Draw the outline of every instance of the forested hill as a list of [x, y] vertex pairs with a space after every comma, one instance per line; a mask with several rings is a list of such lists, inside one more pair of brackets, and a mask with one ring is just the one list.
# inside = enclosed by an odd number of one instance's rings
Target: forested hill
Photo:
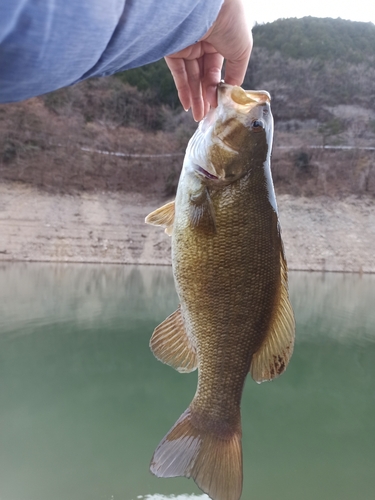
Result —
[[323, 61], [341, 59], [354, 64], [373, 60], [375, 55], [375, 25], [371, 23], [355, 22], [340, 19], [307, 17], [300, 19], [293, 18], [287, 19], [280, 19], [275, 22], [254, 26], [253, 31], [255, 46], [264, 48], [271, 52], [280, 52], [283, 57], [297, 59], [304, 59], [317, 58]]
[[[162, 59], [154, 64], [121, 73], [108, 78], [92, 79], [23, 103], [0, 106], [0, 179], [31, 183], [51, 190], [90, 189], [161, 191], [171, 194], [175, 188], [185, 147], [196, 126], [190, 115], [181, 110], [173, 80], [165, 63]], [[375, 194], [375, 103], [375, 24], [306, 17], [301, 19], [284, 19], [253, 27], [254, 48], [243, 86], [247, 89], [264, 89], [270, 92], [275, 123], [273, 158], [273, 173], [277, 190], [300, 195], [358, 193]], [[102, 155], [100, 151], [126, 153], [125, 157]], [[143, 154], [158, 155], [152, 159], [143, 158]], [[317, 146], [340, 148], [319, 150]]]

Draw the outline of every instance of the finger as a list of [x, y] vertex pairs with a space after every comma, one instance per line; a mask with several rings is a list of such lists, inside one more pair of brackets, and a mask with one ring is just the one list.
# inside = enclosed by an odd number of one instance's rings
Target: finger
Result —
[[210, 107], [211, 107], [209, 102], [205, 100], [204, 103], [204, 116], [206, 116], [210, 109]]
[[221, 79], [221, 71], [223, 63], [223, 58], [218, 52], [205, 54], [204, 58], [204, 74], [202, 84], [205, 99], [211, 106], [216, 107], [217, 105], [217, 86]]
[[[203, 117], [201, 118], [204, 118], [209, 111], [211, 106], [209, 101], [207, 100], [206, 91], [206, 87], [204, 84], [204, 65], [205, 55], [202, 57], [198, 57], [198, 62], [200, 70], [201, 80], [201, 87], [203, 102]], [[216, 87], [215, 89], [215, 95], [216, 93]]]
[[[204, 86], [202, 80], [201, 83], [202, 92], [203, 104], [203, 117], [201, 118], [204, 118], [208, 112], [210, 108], [210, 105], [206, 98], [206, 90]], [[202, 57], [200, 61], [201, 75], [203, 75], [203, 63], [202, 59], [203, 59]]]
[[225, 82], [232, 85], [240, 85], [243, 83], [244, 79], [248, 66], [253, 44], [253, 39], [251, 30], [247, 33], [249, 37], [248, 42], [245, 46], [240, 56], [233, 60], [229, 58], [226, 60], [225, 71]]
[[186, 111], [191, 107], [190, 94], [190, 89], [188, 75], [186, 70], [185, 63], [184, 59], [180, 58], [174, 58], [167, 56], [165, 60], [172, 74], [178, 93], [179, 98], [181, 103], [183, 107]]
[[194, 59], [195, 60], [186, 60], [185, 65], [188, 81], [190, 92], [190, 103], [192, 110], [194, 119], [198, 121], [202, 119], [204, 114], [204, 107], [202, 91], [201, 80], [201, 75], [200, 66], [198, 60]]
[[204, 37], [201, 38], [202, 43], [208, 43], [213, 47], [226, 59], [225, 81], [232, 85], [241, 85], [245, 76], [252, 48], [252, 38], [251, 29], [245, 13], [243, 0], [224, 0], [222, 7], [214, 24]]
[[243, 83], [244, 79], [248, 66], [251, 51], [249, 51], [240, 58], [236, 60], [226, 60], [225, 71], [225, 76], [224, 78], [225, 82], [231, 85], [240, 85]]

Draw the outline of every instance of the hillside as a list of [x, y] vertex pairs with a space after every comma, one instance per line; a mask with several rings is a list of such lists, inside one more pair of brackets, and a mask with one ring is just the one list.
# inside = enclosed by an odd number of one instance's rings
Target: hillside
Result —
[[[85, 191], [143, 192], [158, 195], [171, 195], [175, 189], [185, 147], [196, 126], [190, 115], [181, 112], [171, 76], [162, 60], [152, 65], [102, 79], [93, 79], [72, 87], [21, 103], [0, 106], [0, 180], [25, 183], [54, 193], [71, 193]], [[375, 28], [373, 24], [327, 19], [304, 18], [282, 20], [254, 27], [254, 49], [244, 84], [245, 88], [266, 89], [272, 94], [272, 107], [275, 118], [275, 136], [273, 158], [273, 174], [278, 193], [313, 196], [375, 195], [375, 151], [368, 148], [375, 147]], [[97, 151], [126, 153], [128, 157], [104, 154]], [[319, 149], [322, 145], [349, 149]]]
[[374, 59], [375, 35], [375, 27], [373, 23], [355, 22], [341, 19], [323, 18], [315, 18], [310, 16], [300, 19], [293, 18], [276, 20], [275, 22], [254, 26], [253, 31], [256, 46], [264, 48], [271, 52], [280, 52], [285, 58], [302, 59], [308, 59], [315, 58], [324, 61], [335, 61], [339, 59], [350, 64], [366, 63]]

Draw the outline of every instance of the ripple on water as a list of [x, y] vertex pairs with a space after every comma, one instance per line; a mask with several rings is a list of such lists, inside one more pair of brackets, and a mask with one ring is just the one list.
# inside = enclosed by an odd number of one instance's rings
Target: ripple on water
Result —
[[187, 494], [177, 495], [179, 496], [172, 495], [168, 495], [168, 496], [160, 494], [153, 494], [149, 495], [141, 496], [137, 496], [137, 499], [152, 500], [210, 500], [210, 499], [207, 494], [200, 495], [190, 494], [192, 495]]

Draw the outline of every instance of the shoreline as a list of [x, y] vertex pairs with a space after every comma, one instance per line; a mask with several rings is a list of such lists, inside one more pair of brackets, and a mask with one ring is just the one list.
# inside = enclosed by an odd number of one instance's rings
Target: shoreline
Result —
[[[165, 263], [133, 263], [129, 262], [97, 261], [82, 261], [68, 260], [64, 261], [58, 260], [14, 260], [0, 259], [0, 263], [9, 264], [23, 263], [40, 264], [58, 264], [62, 265], [66, 264], [79, 265], [94, 265], [117, 266], [132, 266], [155, 267], [171, 267], [171, 264]], [[325, 269], [300, 268], [296, 269], [288, 265], [288, 272], [318, 273], [329, 273], [346, 274], [367, 275], [371, 275], [375, 274], [375, 271], [347, 270], [343, 270], [339, 269], [335, 270]]]
[[[39, 262], [167, 265], [171, 264], [171, 252], [170, 239], [161, 228], [146, 225], [143, 220], [147, 214], [168, 201], [136, 193], [84, 192], [73, 195], [52, 195], [29, 186], [15, 183], [1, 184], [0, 189], [0, 262]], [[325, 272], [375, 273], [375, 258], [372, 250], [375, 246], [375, 199], [364, 197], [360, 199], [353, 196], [339, 200], [327, 197], [310, 198], [287, 195], [277, 195], [282, 235], [289, 269], [294, 271]]]

